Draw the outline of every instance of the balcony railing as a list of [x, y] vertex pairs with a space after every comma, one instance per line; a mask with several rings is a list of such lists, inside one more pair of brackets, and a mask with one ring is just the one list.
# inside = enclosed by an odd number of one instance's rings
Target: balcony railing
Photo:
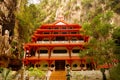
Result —
[[82, 40], [78, 40], [80, 41], [70, 41], [70, 43], [83, 43], [85, 41]]
[[51, 41], [52, 44], [59, 43], [63, 43], [64, 44], [69, 43], [69, 41]]
[[54, 44], [59, 43], [66, 44], [70, 43], [71, 44], [79, 43], [83, 43], [85, 41], [81, 40], [78, 40], [80, 41], [38, 41], [35, 43], [42, 44]]
[[69, 56], [69, 54], [65, 53], [67, 54], [60, 53], [62, 54], [58, 53], [60, 54], [51, 54], [51, 56], [62, 56], [60, 55], [65, 56]]
[[46, 44], [48, 43], [49, 45], [50, 41], [38, 41], [35, 43]]

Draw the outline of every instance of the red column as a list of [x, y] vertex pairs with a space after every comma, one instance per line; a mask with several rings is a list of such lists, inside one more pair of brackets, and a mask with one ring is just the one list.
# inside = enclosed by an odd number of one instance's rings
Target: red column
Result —
[[71, 37], [68, 37], [69, 42], [70, 44]]
[[51, 56], [51, 50], [54, 48], [52, 47], [48, 47], [48, 49], [49, 53], [48, 51], [49, 59]]
[[72, 47], [67, 47], [67, 48], [69, 51], [69, 58], [71, 58], [71, 53]]

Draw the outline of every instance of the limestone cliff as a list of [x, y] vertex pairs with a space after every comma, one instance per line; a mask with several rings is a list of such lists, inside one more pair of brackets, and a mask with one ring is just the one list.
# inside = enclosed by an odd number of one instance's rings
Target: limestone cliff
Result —
[[10, 35], [13, 35], [14, 32], [13, 31], [15, 23], [15, 17], [14, 13], [16, 9], [17, 1], [18, 0], [1, 0], [0, 3], [0, 25], [4, 26], [3, 27], [3, 33], [6, 29], [10, 31]]
[[38, 20], [42, 22], [40, 23], [49, 23], [54, 22], [56, 18], [56, 14], [59, 13], [59, 9], [63, 10], [62, 11], [62, 15], [64, 16], [64, 20], [69, 23], [77, 23], [82, 25], [83, 23], [88, 21], [91, 22], [91, 21], [97, 14], [104, 13], [107, 11], [113, 11], [113, 18], [111, 19], [111, 23], [113, 24], [120, 25], [119, 21], [120, 19], [120, 11], [119, 13], [120, 8], [119, 3], [120, 5], [120, 1], [116, 0], [112, 1], [113, 0], [41, 0], [41, 1], [38, 5], [37, 3], [37, 7], [39, 7], [40, 11], [40, 16]]

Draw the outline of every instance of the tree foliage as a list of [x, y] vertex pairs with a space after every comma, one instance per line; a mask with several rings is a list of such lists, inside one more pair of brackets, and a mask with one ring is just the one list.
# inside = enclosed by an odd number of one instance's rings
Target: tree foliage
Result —
[[[58, 1], [56, 1], [50, 0], [53, 1], [49, 3], [48, 0], [41, 0], [40, 4], [29, 4], [28, 5], [27, 0], [23, 0], [25, 1], [22, 1], [20, 8], [20, 10], [16, 13], [16, 17], [18, 21], [19, 25], [19, 30], [18, 28], [19, 32], [20, 37], [19, 35], [19, 37], [21, 41], [25, 41], [26, 42], [30, 41], [31, 35], [32, 35], [34, 30], [44, 23], [49, 23], [53, 22], [53, 21], [55, 17], [55, 12], [56, 10], [53, 5], [59, 4], [58, 3]], [[58, 7], [57, 5], [56, 8]], [[49, 5], [46, 5], [47, 4]]]
[[25, 1], [21, 3], [21, 8], [19, 12], [17, 13], [16, 14], [16, 19], [17, 17], [19, 24], [18, 22], [19, 26], [19, 30], [18, 28], [19, 32], [20, 36], [19, 35], [20, 39], [21, 39], [25, 40], [27, 43], [30, 39], [30, 35], [32, 34], [32, 31], [34, 27], [34, 23], [36, 15], [36, 10], [37, 10], [35, 6], [36, 5], [31, 4], [30, 6], [27, 6], [27, 2]]
[[110, 70], [111, 79], [115, 80], [119, 80], [120, 78], [119, 74], [120, 76], [120, 62], [119, 64], [120, 58], [120, 27], [119, 27], [115, 28], [115, 29], [112, 36], [115, 42], [115, 46], [116, 45], [114, 49], [114, 54], [115, 54], [118, 61], [118, 64]]
[[85, 34], [90, 35], [90, 40], [87, 46], [85, 47], [86, 49], [81, 52], [80, 55], [80, 56], [84, 56], [86, 55], [90, 56], [94, 56], [94, 59], [97, 60], [98, 63], [101, 64], [102, 64], [109, 61], [113, 55], [114, 42], [112, 38], [111, 37], [111, 31], [113, 30], [113, 26], [112, 23], [111, 25], [109, 21], [112, 16], [112, 12], [110, 11], [109, 11], [105, 13], [101, 13], [94, 17], [91, 22], [85, 22], [83, 26], [84, 30], [86, 31]]
[[119, 80], [120, 78], [119, 74], [120, 76], [120, 64], [116, 65], [118, 66], [113, 67], [110, 71], [111, 79], [114, 80]]
[[120, 14], [120, 0], [109, 0], [110, 3], [108, 4], [115, 13]]

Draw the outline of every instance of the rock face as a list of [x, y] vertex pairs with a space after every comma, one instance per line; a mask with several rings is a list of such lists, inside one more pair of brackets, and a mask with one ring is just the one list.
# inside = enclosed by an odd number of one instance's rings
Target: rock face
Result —
[[[14, 12], [16, 9], [17, 0], [1, 0], [0, 3], [0, 25], [4, 26], [3, 27], [2, 31], [3, 29], [3, 32], [6, 30], [9, 30], [10, 31], [10, 35], [13, 35], [13, 31], [15, 23], [15, 16]], [[5, 33], [3, 33], [1, 33], [3, 34]]]
[[9, 56], [11, 52], [10, 50], [9, 37], [9, 31], [7, 30], [5, 30], [5, 35], [2, 36], [2, 26], [0, 24], [0, 66], [3, 67], [7, 67], [9, 62], [8, 54]]
[[22, 63], [20, 62], [23, 62], [19, 59], [14, 58], [11, 50], [12, 50], [11, 46], [10, 45], [10, 41], [12, 36], [13, 38], [15, 25], [16, 22], [15, 17], [15, 13], [18, 8], [19, 8], [20, 2], [22, 0], [0, 0], [0, 67], [11, 67], [12, 69], [15, 68], [16, 64], [20, 69]]
[[[49, 23], [47, 22], [52, 21], [51, 16], [53, 15], [53, 17], [57, 14], [59, 13], [57, 12], [62, 12], [63, 16], [64, 16], [64, 20], [69, 23], [76, 23], [83, 24], [83, 23], [88, 21], [91, 22], [92, 20], [97, 14], [102, 13], [109, 11], [109, 10], [114, 12], [113, 17], [111, 20], [111, 24], [112, 23], [119, 25], [120, 25], [119, 21], [120, 19], [120, 13], [117, 13], [113, 10], [117, 8], [118, 11], [120, 11], [120, 7], [118, 6], [120, 3], [120, 1], [116, 0], [113, 1], [109, 0], [101, 0], [103, 1], [99, 0], [57, 0], [59, 1], [55, 0], [48, 0], [46, 1], [44, 0], [40, 2], [41, 5], [39, 5], [46, 8], [42, 8], [41, 11], [44, 11], [47, 16], [45, 16], [45, 17], [42, 21], [46, 23], [46, 22]], [[42, 6], [44, 3], [45, 5], [45, 2], [49, 3], [49, 4]], [[58, 17], [55, 17], [55, 21], [57, 18]], [[55, 12], [56, 14], [51, 14]]]
[[[10, 40], [9, 35], [9, 31], [7, 30], [6, 29], [4, 35], [2, 35], [2, 27], [0, 24], [0, 67], [9, 67], [13, 69], [14, 70], [19, 70], [20, 69], [22, 65], [22, 61], [21, 60], [17, 58], [13, 58], [12, 54], [11, 53], [11, 47], [9, 43], [9, 38]], [[16, 51], [16, 53], [17, 53], [17, 52]]]

